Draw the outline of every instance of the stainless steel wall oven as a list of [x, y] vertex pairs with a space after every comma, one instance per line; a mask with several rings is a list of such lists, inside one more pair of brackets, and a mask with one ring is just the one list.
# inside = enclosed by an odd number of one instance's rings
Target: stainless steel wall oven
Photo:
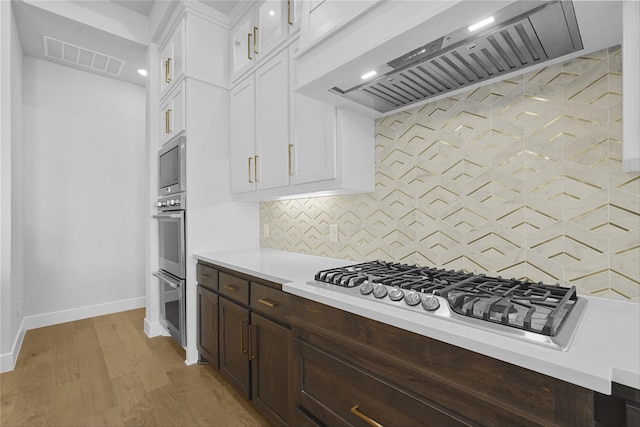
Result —
[[158, 221], [159, 270], [152, 274], [159, 279], [160, 293], [160, 303], [161, 323], [181, 346], [186, 346], [186, 300], [185, 296], [186, 288], [186, 202], [185, 157], [186, 137], [178, 137], [168, 143], [159, 150], [158, 159], [158, 193], [157, 214], [153, 216]]

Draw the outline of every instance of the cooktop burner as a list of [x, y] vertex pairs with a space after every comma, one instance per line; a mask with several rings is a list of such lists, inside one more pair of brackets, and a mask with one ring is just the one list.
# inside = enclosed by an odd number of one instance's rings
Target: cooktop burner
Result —
[[428, 314], [470, 324], [509, 336], [543, 344], [562, 350], [567, 348], [586, 305], [586, 300], [577, 298], [575, 287], [565, 287], [468, 273], [457, 271], [378, 261], [373, 261], [345, 267], [319, 271], [311, 285], [328, 287], [337, 291], [386, 304], [393, 304], [406, 309], [419, 310]]

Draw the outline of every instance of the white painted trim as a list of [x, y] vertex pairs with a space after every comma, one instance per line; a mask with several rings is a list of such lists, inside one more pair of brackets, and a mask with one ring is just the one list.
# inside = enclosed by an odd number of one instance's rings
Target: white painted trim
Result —
[[89, 306], [75, 308], [25, 317], [24, 320], [24, 328], [28, 330], [83, 319], [109, 314], [145, 307], [146, 297], [140, 297]]
[[24, 338], [26, 330], [25, 327], [25, 321], [23, 317], [17, 336], [15, 337], [11, 352], [0, 355], [0, 373], [11, 371], [15, 368], [15, 366]]
[[169, 332], [164, 328], [160, 322], [151, 322], [148, 318], [144, 318], [144, 331], [146, 335], [150, 338], [161, 336], [170, 336]]

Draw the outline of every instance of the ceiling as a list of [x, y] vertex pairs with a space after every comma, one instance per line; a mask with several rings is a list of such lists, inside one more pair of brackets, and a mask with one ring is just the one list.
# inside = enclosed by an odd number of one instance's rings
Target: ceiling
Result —
[[[136, 70], [146, 68], [146, 51], [148, 43], [148, 17], [156, 0], [68, 0], [64, 2], [41, 2], [29, 0], [13, 0], [12, 4], [23, 54], [78, 69], [144, 86], [147, 79], [139, 75]], [[229, 15], [243, 1], [211, 0], [185, 0], [197, 1], [225, 15]], [[85, 16], [92, 18], [91, 22], [78, 17]], [[82, 11], [77, 14], [68, 11], [73, 9]], [[64, 44], [63, 52], [58, 48]], [[54, 40], [46, 43], [45, 38]], [[106, 18], [101, 18], [102, 12]]]

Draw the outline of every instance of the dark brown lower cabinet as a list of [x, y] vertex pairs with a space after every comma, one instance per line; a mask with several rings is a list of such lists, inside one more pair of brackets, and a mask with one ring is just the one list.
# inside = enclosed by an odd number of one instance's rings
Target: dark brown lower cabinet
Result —
[[215, 289], [198, 287], [199, 330], [198, 349], [203, 356], [212, 362], [217, 359], [221, 375], [242, 394], [275, 426], [315, 427], [324, 426], [439, 426], [551, 426], [636, 427], [640, 419], [640, 391], [614, 385], [614, 395], [605, 395], [508, 363], [341, 310], [282, 292], [279, 285], [221, 267], [199, 268], [199, 283], [209, 283]]
[[358, 426], [356, 425], [409, 426], [469, 426], [474, 424], [451, 412], [406, 391], [391, 383], [367, 373], [355, 365], [340, 359], [300, 340], [295, 339], [294, 344], [294, 358], [299, 366], [299, 376], [295, 379], [299, 387], [299, 404], [303, 411], [296, 411], [292, 425]]
[[285, 324], [290, 308], [290, 295], [285, 294], [276, 284], [256, 281], [251, 277], [229, 270], [199, 263], [198, 268], [198, 282], [216, 285], [214, 289], [198, 286], [198, 350], [203, 357], [219, 370], [221, 375], [248, 400], [273, 426], [288, 426], [290, 415], [291, 329]]
[[220, 328], [219, 334], [220, 354], [220, 372], [222, 376], [234, 386], [249, 400], [251, 396], [249, 349], [249, 310], [242, 306], [234, 303], [221, 296], [219, 299], [219, 306], [220, 310], [219, 314]]
[[200, 354], [212, 365], [218, 369], [219, 364], [218, 341], [218, 295], [202, 286], [197, 286], [197, 293], [198, 317], [198, 338], [197, 347]]
[[256, 313], [252, 313], [250, 330], [251, 342], [251, 376], [252, 380], [251, 397], [254, 404], [275, 426], [288, 426], [289, 414], [289, 398], [288, 391], [290, 363], [290, 330]]

